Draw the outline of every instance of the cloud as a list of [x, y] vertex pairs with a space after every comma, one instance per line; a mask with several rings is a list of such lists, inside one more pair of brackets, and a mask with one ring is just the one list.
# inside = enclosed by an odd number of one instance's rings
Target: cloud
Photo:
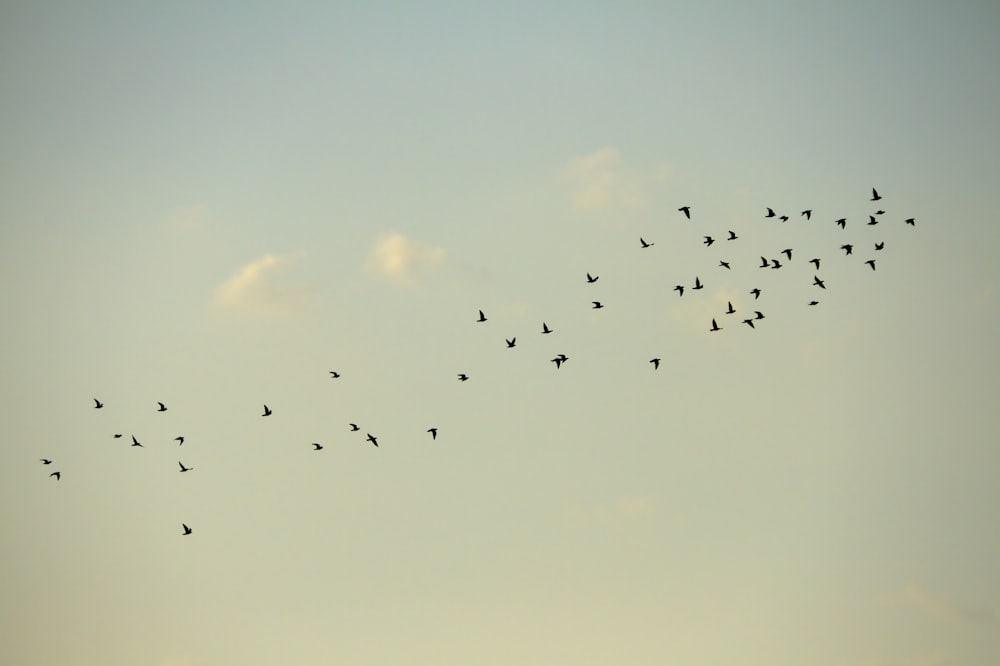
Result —
[[915, 584], [905, 585], [901, 596], [903, 604], [939, 621], [951, 624], [976, 624], [994, 621], [994, 611], [987, 607], [971, 608], [958, 606], [945, 598], [934, 595]]
[[605, 147], [592, 154], [571, 160], [566, 170], [567, 176], [573, 188], [573, 206], [581, 210], [595, 210], [618, 206], [629, 208], [638, 207], [644, 204], [649, 197], [648, 190], [650, 185], [663, 182], [668, 178], [670, 167], [662, 164], [646, 170], [638, 170], [626, 165], [618, 149], [611, 147]]
[[286, 285], [277, 283], [277, 277], [294, 262], [296, 257], [268, 255], [248, 263], [215, 289], [215, 305], [224, 310], [271, 314], [284, 314], [301, 311], [311, 305], [316, 292], [310, 285]]
[[445, 263], [445, 253], [444, 249], [410, 239], [398, 233], [381, 233], [368, 255], [365, 265], [366, 271], [396, 285], [405, 286], [416, 286], [427, 273], [442, 267]]

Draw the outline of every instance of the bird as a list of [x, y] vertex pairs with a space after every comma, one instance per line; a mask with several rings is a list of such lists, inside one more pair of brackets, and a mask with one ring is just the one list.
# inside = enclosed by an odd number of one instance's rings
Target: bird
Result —
[[480, 323], [483, 322], [487, 321], [487, 319], [484, 314], [482, 310], [479, 310], [479, 317], [476, 321]]
[[321, 444], [313, 442], [312, 445], [313, 446], [315, 451], [318, 451], [323, 449], [324, 448]]
[[650, 247], [655, 244], [654, 243], [650, 243], [645, 241], [642, 237], [640, 237], [640, 241], [641, 245], [642, 248], [646, 248]]
[[875, 188], [872, 188], [872, 196], [871, 201], [876, 201], [881, 200], [882, 197], [880, 196]]
[[673, 290], [678, 291], [680, 296], [683, 296], [684, 286], [682, 285], [676, 285]]
[[436, 436], [438, 431], [438, 427], [432, 427], [427, 430], [427, 432], [431, 434], [433, 440], [436, 440]]
[[792, 257], [792, 249], [788, 248], [790, 249], [786, 249], [782, 250], [782, 253], [786, 255], [788, 260], [790, 261]]
[[654, 368], [654, 370], [658, 370], [661, 358], [652, 358], [654, 359], [650, 359], [649, 363], [653, 364]]
[[516, 339], [516, 337], [515, 337], [511, 339], [505, 339], [505, 343], [506, 341], [507, 348], [511, 348], [515, 347]]
[[820, 264], [820, 259], [818, 258], [813, 258], [815, 259], [811, 259], [809, 263], [813, 263], [815, 266], [817, 270], [819, 270]]
[[39, 460], [45, 465], [48, 465], [52, 463], [52, 460], [44, 458], [42, 459]]
[[835, 223], [841, 227], [841, 228], [846, 230], [846, 218], [841, 218], [835, 221]]
[[601, 302], [597, 301], [592, 301], [593, 306], [592, 309], [600, 309], [604, 307], [604, 306]]
[[700, 283], [700, 279], [696, 276], [695, 283], [692, 289], [702, 289], [703, 287], [702, 283]]
[[593, 276], [588, 272], [586, 276], [587, 278], [587, 282], [590, 283], [594, 283], [599, 280], [599, 276]]
[[734, 240], [738, 238], [738, 236], [731, 230], [728, 231], [729, 236], [728, 236], [727, 240]]
[[874, 272], [875, 269], [875, 259], [871, 259], [864, 262], [869, 265]]
[[881, 215], [885, 214], [885, 211], [881, 209], [878, 210], [874, 212], [875, 215]]
[[814, 275], [814, 285], [818, 286], [823, 289], [826, 289], [824, 281], [819, 279], [818, 276]]
[[379, 447], [378, 446], [377, 438], [369, 433], [367, 433], [366, 441], [368, 441], [372, 443], [375, 447]]
[[541, 332], [543, 334], [547, 334], [552, 332], [552, 329], [549, 328], [545, 322], [543, 322], [543, 328]]
[[264, 405], [264, 412], [261, 416], [268, 416], [272, 414], [272, 410], [265, 404]]
[[768, 268], [770, 264], [769, 260], [765, 257], [761, 256], [761, 260], [762, 262], [760, 266], [760, 268]]
[[712, 327], [710, 328], [710, 332], [714, 332], [720, 330], [722, 330], [717, 324], [715, 319], [713, 317], [712, 322]]
[[179, 446], [182, 445], [183, 445], [184, 441], [185, 438], [183, 436], [179, 436], [173, 439], [176, 439], [174, 440], [179, 442]]
[[458, 379], [463, 382], [468, 380], [469, 379], [468, 375], [464, 373], [461, 373], [457, 375]]
[[749, 291], [749, 293], [753, 294], [756, 300], [758, 299], [761, 293], [761, 291], [759, 288], [755, 288]]
[[778, 218], [783, 222], [783, 223], [788, 221], [789, 217], [785, 215], [783, 215]]
[[875, 251], [879, 251], [884, 249], [884, 242], [876, 242], [875, 245]]
[[97, 409], [103, 408], [104, 404], [101, 402], [96, 398], [94, 398], [95, 405], [94, 408]]
[[772, 208], [769, 207], [765, 210], [767, 210], [767, 214], [764, 216], [769, 218], [771, 217], [775, 217], [775, 214]]
[[113, 438], [121, 438], [122, 436], [122, 434], [120, 433], [115, 433], [113, 436]]
[[180, 461], [179, 460], [180, 472], [185, 472], [190, 471], [194, 468], [184, 466], [182, 462]]
[[132, 442], [133, 440], [132, 446], [135, 447], [143, 447], [143, 445], [138, 441], [134, 435], [132, 435]]
[[689, 218], [690, 220], [690, 207], [688, 206], [683, 206], [678, 209], [679, 212], [683, 212], [688, 220]]
[[182, 523], [183, 531], [184, 529], [183, 535], [188, 535], [192, 534], [192, 529], [188, 526], [187, 525]]
[[776, 259], [772, 259], [772, 264], [771, 268], [774, 269], [778, 269], [782, 267], [782, 264]]
[[703, 241], [706, 246], [710, 246], [714, 243], [714, 239], [710, 236], [705, 236], [704, 238], [705, 240]]
[[550, 361], [555, 363], [557, 369], [560, 368], [561, 364], [569, 358], [564, 354], [559, 354], [558, 356], [550, 360]]
[[870, 219], [868, 223], [869, 226], [875, 225], [879, 223], [875, 216], [871, 215], [869, 217]]
[[801, 215], [806, 217], [807, 221], [811, 219], [811, 214], [812, 210], [810, 209], [806, 209], [808, 210], [805, 210], [800, 213]]
[[354, 423], [349, 423], [350, 428], [352, 432], [357, 431], [361, 430], [360, 429], [358, 425]]
[[845, 250], [846, 254], [847, 255], [848, 255], [852, 254], [853, 246], [854, 245], [848, 244], [846, 244], [842, 245], [840, 249]]
[[727, 269], [731, 270], [730, 264], [728, 262], [720, 260], [720, 267], [723, 267]]
[[163, 402], [158, 402], [159, 407], [157, 411], [162, 412], [167, 411], [167, 409]]
[[765, 318], [762, 312], [758, 311], [754, 311], [755, 313], [755, 319], [761, 319]]
[[915, 226], [915, 218], [906, 218], [905, 223], [911, 226]]
[[753, 319], [744, 319], [742, 323], [748, 324], [751, 328], [755, 328], [753, 321]]
[[732, 304], [731, 301], [727, 301], [727, 306], [726, 314], [731, 314], [735, 313], [735, 309], [734, 309]]
[[809, 306], [813, 306], [818, 305], [819, 302], [815, 300], [813, 300], [808, 303]]
[[61, 476], [61, 472], [57, 471], [55, 471], [48, 476], [57, 478], [56, 479], [56, 480], [60, 480]]
[[331, 370], [329, 372], [331, 376], [331, 378], [338, 378], [341, 376], [339, 372]]

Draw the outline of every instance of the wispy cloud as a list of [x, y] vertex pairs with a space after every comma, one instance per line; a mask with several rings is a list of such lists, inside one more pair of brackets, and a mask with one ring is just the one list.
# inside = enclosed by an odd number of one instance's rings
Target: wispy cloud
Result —
[[223, 310], [249, 312], [267, 314], [285, 314], [301, 311], [311, 305], [315, 297], [315, 289], [307, 284], [280, 284], [279, 277], [302, 255], [289, 255], [283, 256], [267, 255], [245, 265], [224, 282], [216, 288], [214, 301], [217, 307]]
[[573, 191], [572, 198], [574, 207], [581, 210], [597, 210], [616, 206], [630, 208], [642, 206], [650, 197], [650, 186], [664, 182], [669, 174], [671, 167], [661, 164], [645, 169], [637, 169], [626, 164], [617, 148], [605, 147], [591, 154], [571, 160], [565, 170]]
[[387, 232], [380, 235], [369, 253], [365, 263], [366, 271], [393, 284], [401, 286], [416, 286], [427, 274], [444, 266], [446, 259], [445, 249], [416, 241], [396, 232]]

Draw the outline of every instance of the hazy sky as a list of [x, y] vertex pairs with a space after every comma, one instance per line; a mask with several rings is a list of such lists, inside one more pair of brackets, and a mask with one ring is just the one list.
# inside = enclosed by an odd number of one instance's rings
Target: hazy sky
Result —
[[110, 666], [421, 665], [992, 666], [1000, 662], [999, 361], [1000, 128], [1000, 6], [992, 2], [746, 2], [501, 3], [5, 2], [0, 9], [0, 304], [2, 308], [0, 456], [0, 663]]

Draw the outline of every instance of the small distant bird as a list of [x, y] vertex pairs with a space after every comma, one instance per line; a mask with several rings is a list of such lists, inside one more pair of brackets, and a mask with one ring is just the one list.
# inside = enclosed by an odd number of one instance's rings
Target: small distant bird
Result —
[[192, 529], [188, 526], [187, 525], [182, 523], [183, 531], [184, 529], [183, 535], [188, 535], [192, 534]]
[[132, 435], [132, 442], [133, 440], [132, 446], [135, 447], [142, 447], [144, 446], [140, 443], [138, 441], [134, 435]]
[[753, 321], [753, 319], [745, 319], [744, 318], [743, 323], [748, 324], [751, 328], [755, 328]]
[[600, 309], [604, 307], [602, 303], [598, 301], [592, 301], [593, 306], [592, 309]]
[[730, 264], [728, 262], [720, 260], [720, 267], [723, 267], [731, 270]]
[[367, 433], [366, 441], [368, 441], [372, 443], [375, 447], [379, 447], [378, 446], [377, 438], [369, 433]]
[[846, 218], [841, 218], [835, 221], [835, 223], [841, 227], [841, 228], [846, 230]]
[[323, 449], [324, 448], [321, 444], [313, 442], [312, 445], [313, 446], [315, 451], [318, 451]]
[[905, 223], [911, 226], [915, 226], [915, 218], [906, 218]]
[[871, 259], [864, 262], [869, 265], [874, 272], [875, 269], [875, 259]]
[[714, 243], [714, 239], [710, 236], [705, 236], [704, 239], [706, 239], [702, 242], [707, 246], [710, 246]]
[[758, 299], [761, 293], [761, 291], [759, 288], [755, 288], [749, 291], [749, 293], [753, 294], [756, 301]]
[[717, 324], [715, 319], [713, 317], [712, 322], [712, 327], [710, 328], [710, 332], [713, 332], [717, 331], [722, 330]]
[[814, 282], [813, 284], [820, 287], [820, 288], [825, 289], [825, 285], [824, 281], [819, 279], [818, 276], [814, 275]]
[[558, 356], [550, 360], [556, 364], [557, 369], [560, 368], [561, 364], [568, 360], [568, 357], [564, 354], [559, 354]]
[[261, 416], [268, 416], [272, 414], [272, 410], [265, 404], [264, 405], [264, 412]]
[[432, 435], [432, 440], [436, 440], [436, 436], [438, 431], [438, 427], [432, 427], [426, 431]]
[[731, 314], [735, 313], [735, 309], [734, 309], [732, 304], [731, 301], [727, 301], [727, 306], [726, 314]]
[[45, 465], [48, 465], [52, 463], [52, 460], [43, 458], [39, 460]]
[[813, 306], [818, 305], [819, 302], [815, 300], [813, 300], [808, 303], [809, 306]]
[[726, 240], [734, 240], [738, 238], [738, 236], [731, 230], [728, 231], [729, 236]]
[[684, 213], [687, 219], [690, 219], [690, 207], [688, 206], [682, 206], [677, 210]]
[[704, 288], [698, 277], [696, 275], [695, 283], [692, 289], [696, 290]]
[[817, 270], [819, 270], [820, 264], [820, 259], [818, 258], [813, 258], [815, 259], [811, 259], [809, 263], [813, 263], [815, 266]]
[[808, 209], [803, 211], [799, 214], [806, 217], [808, 221], [809, 220], [811, 219], [811, 215], [812, 209]]
[[768, 268], [770, 264], [769, 260], [765, 257], [761, 256], [761, 260], [762, 262], [760, 266], [760, 268]]
[[884, 242], [879, 242], [875, 243], [875, 251], [879, 251], [884, 249]]
[[875, 188], [872, 188], [872, 196], [871, 201], [877, 201], [881, 199], [882, 197], [880, 196]]
[[646, 248], [650, 247], [655, 244], [653, 243], [649, 243], [645, 241], [642, 237], [640, 237], [640, 241], [641, 245], [642, 248]]
[[852, 254], [853, 246], [854, 245], [848, 244], [846, 244], [842, 245], [840, 249], [845, 250], [846, 254], [847, 255], [848, 255]]
[[789, 217], [785, 215], [783, 215], [778, 218], [783, 222], [783, 223], [788, 221]]
[[194, 468], [184, 466], [182, 462], [180, 461], [179, 460], [180, 472], [185, 472], [190, 471]]
[[767, 210], [765, 217], [769, 218], [771, 217], [775, 217], [775, 214], [772, 208], [769, 207], [765, 210]]
[[167, 411], [167, 409], [163, 402], [158, 402], [159, 408], [157, 411], [162, 412]]
[[95, 407], [93, 408], [98, 409], [103, 408], [104, 404], [97, 399], [95, 398], [94, 397]]
[[755, 311], [755, 319], [761, 319], [765, 318], [762, 312], [758, 311]]
[[329, 371], [331, 378], [338, 378], [341, 376], [339, 372], [330, 370], [332, 371]]
[[782, 253], [786, 255], [789, 262], [792, 258], [792, 249], [788, 248], [790, 249], [786, 249], [782, 250]]
[[599, 280], [599, 276], [593, 276], [588, 272], [586, 276], [587, 278], [587, 282], [590, 283], [594, 283]]
[[778, 269], [782, 267], [782, 264], [776, 259], [772, 259], [772, 264], [771, 268], [774, 269]]
[[684, 286], [682, 285], [676, 285], [673, 290], [678, 291], [680, 296], [683, 296]]
[[868, 224], [870, 226], [878, 224], [878, 220], [872, 214], [868, 217], [870, 218]]
[[479, 317], [476, 321], [481, 323], [487, 321], [487, 319], [484, 314], [482, 310], [479, 310], [478, 313], [479, 313]]
[[121, 438], [122, 436], [122, 434], [120, 433], [115, 433], [113, 436], [113, 438]]
[[515, 347], [516, 339], [516, 337], [515, 337], [511, 339], [505, 339], [505, 343], [506, 341], [507, 348], [511, 348]]
[[545, 322], [543, 322], [543, 328], [541, 332], [543, 334], [547, 334], [552, 332], [552, 329], [549, 328]]
[[653, 364], [654, 368], [654, 370], [658, 370], [661, 358], [654, 358], [649, 361], [649, 363]]
[[352, 432], [360, 430], [359, 426], [358, 425], [354, 423], [350, 423], [350, 428]]
[[56, 480], [60, 480], [61, 476], [61, 472], [57, 471], [55, 471], [48, 476], [57, 478], [56, 479]]
[[468, 380], [469, 379], [468, 375], [464, 373], [457, 374], [458, 380], [464, 382]]
[[184, 441], [185, 438], [183, 436], [179, 436], [175, 438], [176, 439], [174, 440], [179, 442], [179, 446], [182, 445], [183, 445]]
[[875, 212], [875, 215], [881, 215], [885, 214], [885, 211], [881, 209], [880, 209]]

